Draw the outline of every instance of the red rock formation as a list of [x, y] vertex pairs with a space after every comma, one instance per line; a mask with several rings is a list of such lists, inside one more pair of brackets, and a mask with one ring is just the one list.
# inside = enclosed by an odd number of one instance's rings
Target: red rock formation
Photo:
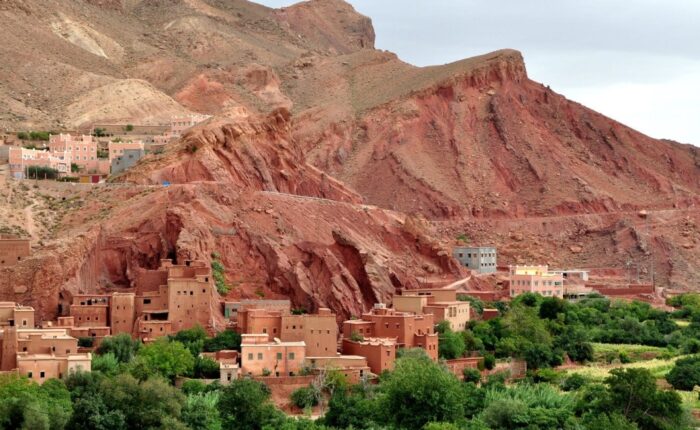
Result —
[[[442, 273], [457, 277], [463, 272], [447, 253], [430, 239], [427, 224], [414, 220], [405, 223], [401, 214], [359, 204], [359, 196], [304, 162], [302, 156], [289, 147], [289, 126], [285, 111], [279, 111], [267, 118], [216, 121], [193, 130], [166, 154], [153, 157], [112, 184], [88, 197], [90, 208], [67, 215], [66, 225], [76, 225], [83, 233], [65, 232], [65, 237], [74, 237], [39, 252], [12, 272], [10, 281], [0, 277], [0, 298], [35, 305], [41, 319], [51, 318], [59, 311], [60, 292], [75, 293], [138, 287], [144, 269], [154, 269], [161, 258], [209, 259], [212, 252], [218, 252], [226, 268], [232, 297], [289, 297], [295, 306], [314, 310], [320, 307], [330, 307], [342, 318], [359, 314], [377, 301], [387, 301], [396, 287], [417, 287], [416, 278], [421, 275]], [[166, 180], [173, 184], [167, 187], [154, 185]]]

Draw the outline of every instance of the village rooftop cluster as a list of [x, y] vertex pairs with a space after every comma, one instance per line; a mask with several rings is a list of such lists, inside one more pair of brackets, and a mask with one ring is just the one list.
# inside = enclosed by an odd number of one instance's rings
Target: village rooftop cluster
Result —
[[[0, 303], [0, 371], [18, 373], [40, 383], [50, 378], [60, 378], [75, 370], [90, 371], [91, 353], [106, 337], [124, 333], [145, 343], [199, 326], [212, 333], [233, 329], [242, 335], [240, 351], [220, 351], [208, 355], [219, 363], [221, 384], [241, 377], [288, 378], [332, 368], [341, 371], [353, 382], [373, 377], [393, 368], [399, 350], [419, 347], [433, 360], [438, 360], [439, 337], [435, 329], [439, 323], [447, 324], [453, 331], [465, 330], [474, 314], [468, 301], [459, 301], [457, 287], [445, 287], [398, 290], [390, 304], [377, 303], [369, 311], [343, 322], [328, 308], [319, 308], [313, 314], [293, 312], [290, 300], [264, 300], [219, 301], [210, 266], [204, 261], [185, 261], [179, 265], [170, 260], [162, 260], [158, 269], [140, 272], [133, 292], [113, 292], [105, 294], [78, 294], [60, 298], [58, 317], [55, 321], [36, 322], [33, 308], [10, 302]], [[600, 289], [588, 284], [588, 270], [551, 270], [545, 265], [507, 267], [509, 289], [502, 291], [459, 291], [466, 294], [494, 299], [508, 299], [527, 292], [574, 300]], [[491, 274], [497, 270], [495, 248], [458, 247], [454, 249], [454, 257], [475, 273]], [[28, 240], [4, 236], [0, 240], [0, 266], [7, 267], [32, 256]], [[458, 375], [466, 368], [479, 368], [482, 357], [464, 357], [444, 363]], [[496, 309], [484, 309], [480, 318], [489, 319], [498, 315]], [[223, 321], [217, 316], [220, 312], [226, 317]]]
[[[208, 115], [193, 114], [188, 116], [172, 118], [168, 125], [157, 126], [122, 124], [93, 124], [89, 130], [48, 135], [48, 142], [42, 144], [33, 142], [14, 145], [0, 145], [0, 159], [6, 159], [9, 164], [11, 177], [17, 179], [53, 179], [76, 178], [84, 182], [98, 183], [109, 175], [116, 175], [132, 167], [148, 153], [159, 153], [169, 144], [179, 138], [188, 129], [210, 118]], [[26, 137], [21, 132], [17, 136]], [[47, 178], [49, 174], [56, 177]]]

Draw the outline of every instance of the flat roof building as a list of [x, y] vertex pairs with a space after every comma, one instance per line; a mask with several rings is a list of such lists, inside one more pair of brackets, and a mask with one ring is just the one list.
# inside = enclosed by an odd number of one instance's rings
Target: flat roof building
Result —
[[430, 289], [402, 290], [400, 295], [393, 296], [393, 307], [396, 311], [403, 312], [410, 312], [416, 314], [430, 314], [434, 316], [434, 321], [436, 324], [444, 321], [448, 321], [452, 330], [458, 331], [466, 329], [470, 318], [470, 306], [469, 302], [457, 300], [457, 293], [456, 289], [444, 289], [436, 288]]
[[461, 265], [475, 271], [482, 273], [492, 273], [497, 271], [497, 251], [495, 247], [455, 247], [453, 251], [453, 256], [460, 261]]
[[270, 341], [266, 334], [243, 334], [241, 345], [241, 374], [252, 376], [291, 376], [298, 375], [303, 368], [305, 360], [306, 344], [302, 341], [284, 342], [277, 338]]
[[512, 297], [528, 292], [537, 293], [546, 297], [556, 297], [563, 298], [564, 293], [563, 276], [561, 273], [550, 272], [547, 265], [533, 265], [523, 266], [517, 265], [509, 267], [510, 295]]

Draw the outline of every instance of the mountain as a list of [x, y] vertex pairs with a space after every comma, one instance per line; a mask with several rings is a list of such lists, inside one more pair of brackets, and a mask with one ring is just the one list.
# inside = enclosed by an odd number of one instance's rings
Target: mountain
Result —
[[[314, 0], [276, 10], [241, 0], [7, 0], [0, 3], [0, 57], [0, 88], [0, 126], [8, 130], [81, 127], [94, 121], [159, 122], [179, 113], [200, 112], [217, 116], [188, 134], [164, 154], [151, 156], [106, 187], [83, 195], [81, 208], [65, 208], [43, 250], [13, 272], [23, 300], [40, 296], [49, 315], [55, 291], [122, 288], [135, 281], [140, 268], [150, 268], [166, 256], [209, 258], [211, 251], [221, 252], [236, 296], [290, 296], [298, 307], [329, 306], [345, 317], [387, 297], [395, 288], [416, 286], [421, 279], [450, 279], [465, 275], [448, 256], [458, 236], [473, 243], [498, 245], [500, 264], [538, 262], [571, 267], [640, 267], [641, 282], [654, 278], [658, 286], [692, 288], [700, 281], [700, 155], [697, 147], [652, 139], [565, 98], [529, 78], [520, 52], [503, 50], [441, 66], [415, 67], [375, 47], [372, 21], [341, 0]], [[51, 291], [41, 289], [51, 273], [35, 270], [43, 264], [60, 272]], [[9, 297], [13, 287], [0, 279], [0, 292]]]

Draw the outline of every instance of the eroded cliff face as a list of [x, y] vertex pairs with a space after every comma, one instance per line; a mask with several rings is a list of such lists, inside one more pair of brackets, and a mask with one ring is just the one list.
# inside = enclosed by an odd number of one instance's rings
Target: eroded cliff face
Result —
[[[147, 269], [155, 269], [162, 258], [210, 260], [212, 251], [220, 254], [232, 288], [230, 298], [289, 297], [294, 305], [311, 311], [328, 306], [342, 318], [360, 314], [374, 303], [388, 301], [396, 288], [416, 288], [418, 276], [459, 277], [465, 273], [430, 236], [428, 223], [405, 219], [405, 215], [361, 204], [358, 195], [304, 162], [302, 155], [289, 148], [289, 125], [283, 111], [270, 116], [212, 122], [194, 130], [164, 154], [147, 160], [117, 182], [93, 189], [85, 198], [85, 206], [64, 216], [62, 239], [38, 253], [12, 271], [11, 281], [0, 280], [1, 299], [19, 301], [35, 306], [41, 319], [50, 319], [60, 311], [61, 298], [80, 292], [88, 292], [139, 289], [139, 276]], [[166, 187], [159, 184], [166, 180], [172, 183]]]
[[[432, 218], [540, 216], [670, 207], [689, 207], [700, 199], [700, 171], [697, 148], [649, 138], [565, 98], [527, 78], [522, 57], [516, 51], [501, 51], [481, 60], [478, 64], [456, 64], [416, 73], [433, 75], [436, 80], [432, 85], [409, 86], [398, 98], [346, 116], [329, 116], [331, 123], [318, 126], [318, 112], [302, 113], [295, 123], [295, 134], [303, 148], [308, 148], [309, 161], [347, 183], [373, 204], [405, 212], [418, 211]], [[449, 72], [455, 73], [446, 78], [440, 77]]]

